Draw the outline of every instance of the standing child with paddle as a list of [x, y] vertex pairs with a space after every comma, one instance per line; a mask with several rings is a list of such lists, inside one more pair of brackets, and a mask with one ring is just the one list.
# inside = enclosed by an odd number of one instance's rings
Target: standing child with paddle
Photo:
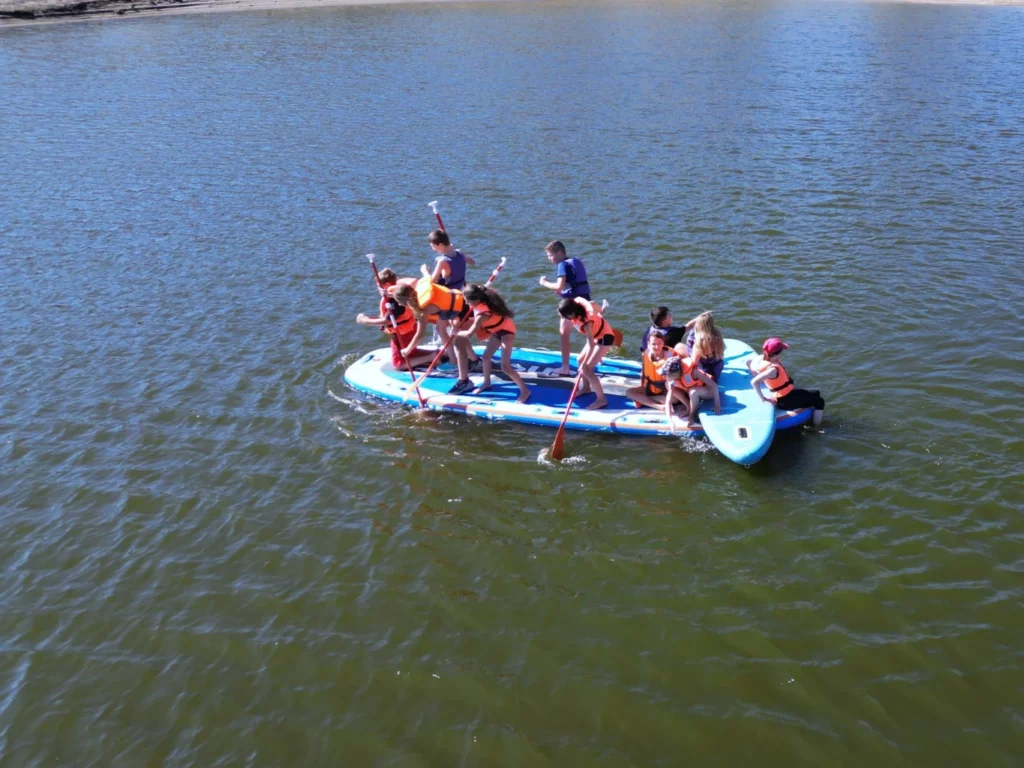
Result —
[[486, 345], [482, 358], [483, 383], [473, 390], [473, 394], [479, 394], [491, 388], [492, 357], [500, 345], [502, 349], [501, 369], [519, 387], [520, 393], [517, 403], [526, 403], [531, 394], [519, 373], [512, 367], [511, 356], [516, 334], [516, 327], [513, 321], [514, 315], [498, 292], [485, 286], [473, 284], [463, 289], [463, 293], [474, 314], [472, 326], [456, 334], [467, 341], [475, 334], [480, 341], [486, 341]]
[[[793, 382], [781, 363], [781, 353], [790, 347], [780, 339], [773, 336], [764, 342], [762, 359], [755, 363], [752, 359], [747, 360], [748, 371], [756, 374], [752, 382], [753, 389], [763, 401], [772, 402], [779, 408], [790, 411], [808, 407], [813, 407], [813, 425], [818, 428], [822, 423], [825, 404], [819, 390], [795, 389]], [[763, 393], [760, 386], [762, 382], [766, 384], [771, 393], [767, 398]]]
[[[416, 319], [416, 327], [412, 339], [402, 351], [408, 357], [426, 333], [427, 326], [434, 323], [446, 346], [450, 338], [444, 326], [450, 319], [460, 322], [469, 315], [470, 308], [462, 293], [433, 283], [429, 278], [422, 278], [414, 285], [400, 284], [388, 290], [401, 305], [409, 308]], [[452, 336], [459, 378], [449, 394], [462, 394], [471, 389], [472, 384], [468, 377], [469, 357], [473, 352], [467, 339]]]
[[[541, 277], [539, 281], [540, 285], [556, 292], [563, 301], [578, 298], [590, 301], [590, 288], [585, 267], [580, 259], [568, 256], [564, 244], [557, 239], [547, 245], [545, 250], [548, 260], [557, 267], [555, 282]], [[562, 362], [561, 375], [567, 376], [571, 373], [569, 363], [571, 348], [571, 324], [563, 315], [559, 322], [560, 344]]]
[[611, 347], [622, 345], [622, 334], [609, 324], [590, 300], [577, 297], [572, 299], [563, 299], [558, 306], [558, 311], [562, 318], [567, 321], [586, 337], [586, 344], [577, 357], [578, 375], [587, 385], [587, 389], [578, 391], [580, 395], [592, 392], [596, 395], [596, 401], [587, 406], [588, 411], [604, 408], [608, 405], [596, 368]]

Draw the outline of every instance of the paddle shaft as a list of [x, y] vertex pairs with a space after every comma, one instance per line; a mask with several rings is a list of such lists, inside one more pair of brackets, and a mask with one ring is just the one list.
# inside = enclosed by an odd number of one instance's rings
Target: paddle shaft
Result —
[[446, 232], [446, 228], [443, 222], [438, 209], [437, 201], [434, 201], [428, 204], [432, 209], [440, 229]]
[[563, 455], [565, 427], [577, 392], [583, 378], [583, 373], [581, 369], [577, 375], [572, 391], [570, 394], [567, 406], [553, 442], [550, 454], [553, 459], [561, 461]]
[[[398, 326], [393, 312], [389, 310], [387, 314], [392, 326], [394, 338], [394, 342], [399, 349], [399, 353], [409, 372], [413, 387], [421, 407], [426, 407], [426, 403], [420, 392], [416, 378], [408, 359], [401, 349], [398, 331]], [[369, 259], [378, 288], [386, 293], [374, 260]]]

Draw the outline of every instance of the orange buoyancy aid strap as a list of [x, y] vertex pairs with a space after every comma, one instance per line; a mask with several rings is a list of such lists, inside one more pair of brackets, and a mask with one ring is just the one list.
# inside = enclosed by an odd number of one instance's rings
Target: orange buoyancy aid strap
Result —
[[417, 299], [421, 309], [433, 304], [442, 312], [461, 312], [465, 304], [465, 299], [462, 293], [433, 283], [426, 277], [419, 280], [416, 286]]
[[763, 360], [764, 364], [759, 366], [759, 372], [762, 372], [772, 366], [775, 366], [775, 375], [764, 380], [775, 399], [783, 397], [791, 392], [794, 388], [792, 381], [782, 364], [778, 362], [773, 363]]
[[702, 381], [693, 375], [693, 371], [697, 366], [693, 358], [689, 357], [681, 357], [682, 367], [682, 373], [680, 378], [674, 382], [674, 386], [687, 390], [695, 388], [703, 385]]
[[483, 340], [501, 332], [505, 332], [513, 335], [517, 333], [516, 325], [511, 317], [496, 314], [485, 303], [481, 302], [471, 305], [475, 315], [483, 318], [476, 332], [479, 339]]
[[642, 356], [642, 365], [641, 384], [647, 390], [656, 394], [663, 394], [666, 389], [666, 381], [661, 369], [665, 361], [655, 362], [650, 359], [649, 353], [645, 350]]
[[[416, 321], [415, 317], [410, 309], [395, 302], [389, 308], [387, 299], [381, 298], [381, 316], [385, 318], [385, 323], [382, 328], [386, 333], [395, 333], [397, 325], [397, 332], [401, 335], [406, 335], [416, 326]], [[389, 316], [393, 314], [395, 321], [395, 325], [392, 325]]]

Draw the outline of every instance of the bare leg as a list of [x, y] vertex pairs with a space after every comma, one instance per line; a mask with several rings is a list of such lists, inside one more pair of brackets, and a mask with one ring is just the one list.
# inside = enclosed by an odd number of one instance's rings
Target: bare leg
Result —
[[[436, 353], [428, 352], [421, 355], [408, 358], [409, 365], [413, 367], [429, 364], [433, 359]], [[408, 369], [407, 365], [401, 364], [398, 369], [403, 371]]]
[[689, 399], [689, 412], [687, 420], [687, 426], [693, 426], [696, 418], [702, 396], [711, 398], [712, 394], [709, 387], [697, 387], [688, 391]]
[[570, 372], [571, 334], [573, 326], [571, 322], [565, 318], [560, 317], [559, 329], [560, 337], [560, 346], [562, 361], [562, 366], [561, 373], [567, 376]]
[[[516, 401], [519, 403], [526, 403], [531, 396], [531, 392], [523, 380], [520, 374], [512, 367], [511, 360], [512, 351], [514, 344], [515, 334], [507, 334], [500, 341], [502, 348], [502, 357], [501, 362], [502, 370], [519, 388], [520, 394]], [[484, 366], [488, 365], [487, 361]]]
[[464, 339], [456, 336], [452, 344], [455, 350], [455, 354], [458, 371], [458, 375], [460, 382], [468, 379], [468, 359], [467, 351], [470, 347], [470, 343], [468, 339]]
[[600, 379], [596, 372], [596, 368], [607, 352], [609, 348], [604, 346], [595, 346], [591, 353], [587, 362], [587, 376], [590, 381], [592, 390], [596, 396], [595, 402], [586, 407], [589, 410], [595, 410], [603, 408], [607, 406], [608, 402], [604, 394]]
[[[472, 348], [472, 342], [470, 341], [467, 345], [467, 357], [470, 364], [475, 364], [479, 358], [479, 357]], [[457, 319], [452, 321], [452, 333], [455, 333], [459, 329], [460, 321]]]
[[482, 367], [483, 381], [481, 385], [474, 390], [474, 394], [478, 394], [489, 389], [492, 385], [491, 379], [492, 367], [492, 356], [502, 341], [495, 336], [490, 336], [487, 341], [483, 357]]
[[[586, 362], [592, 353], [592, 347], [589, 338], [583, 348], [578, 354], [577, 359], [578, 370], [583, 373]], [[589, 393], [592, 391], [591, 383], [585, 372], [581, 378], [581, 385], [577, 392], [578, 397]]]
[[665, 395], [657, 396], [649, 396], [642, 386], [628, 389], [625, 394], [627, 398], [631, 399], [637, 403], [638, 407], [645, 407], [659, 409], [659, 410], [664, 408]]
[[434, 327], [440, 340], [441, 347], [448, 343], [450, 336], [448, 332], [448, 327], [446, 322], [439, 319], [438, 321], [434, 323]]

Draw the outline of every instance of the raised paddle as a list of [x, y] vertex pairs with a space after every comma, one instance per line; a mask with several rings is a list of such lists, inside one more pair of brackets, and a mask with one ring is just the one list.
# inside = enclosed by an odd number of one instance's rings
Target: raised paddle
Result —
[[[568, 417], [573, 406], [573, 402], [583, 377], [583, 370], [579, 363], [579, 358], [577, 358], [578, 373], [568, 401], [567, 406], [553, 442], [550, 453], [551, 458], [558, 461], [562, 461], [563, 455], [565, 427]], [[608, 301], [603, 301], [599, 311], [602, 315], [608, 305]]]
[[[414, 390], [418, 399], [421, 408], [425, 408], [426, 404], [417, 384], [415, 375], [409, 362], [407, 356], [402, 353], [402, 349], [399, 345], [398, 328], [393, 312], [388, 311], [388, 317], [394, 331], [394, 342], [399, 348], [399, 353], [409, 372], [412, 380]], [[386, 295], [386, 290], [381, 281], [378, 270], [375, 263], [375, 254], [370, 254], [366, 255], [372, 268], [377, 285], [382, 294]]]
[[434, 214], [439, 226], [442, 231], [446, 231], [446, 229], [439, 212], [438, 201], [435, 200], [428, 203], [432, 210]]
[[[454, 329], [448, 340], [439, 350], [437, 354], [426, 370], [415, 382], [417, 386], [423, 382], [435, 367], [458, 333], [466, 319], [468, 319], [468, 315], [460, 321]], [[493, 284], [506, 262], [506, 258], [502, 257], [499, 264], [493, 271], [484, 286], [488, 287]]]

